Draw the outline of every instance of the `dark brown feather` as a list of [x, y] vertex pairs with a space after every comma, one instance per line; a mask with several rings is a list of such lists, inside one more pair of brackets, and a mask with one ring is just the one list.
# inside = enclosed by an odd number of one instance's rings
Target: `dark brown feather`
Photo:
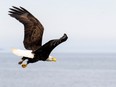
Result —
[[[34, 52], [33, 53], [37, 56], [40, 56], [38, 58], [40, 59], [38, 60], [42, 60], [45, 61], [49, 56], [53, 49], [59, 45], [64, 42], [68, 39], [68, 37], [65, 33], [61, 38], [57, 39], [54, 39], [49, 41], [42, 46]], [[36, 57], [36, 59], [37, 59], [37, 58]]]
[[20, 21], [20, 22], [24, 24], [24, 39], [23, 44], [24, 42], [24, 47], [28, 50], [33, 50], [34, 51], [40, 47], [41, 47], [42, 43], [42, 38], [44, 29], [42, 25], [39, 21], [40, 20], [38, 20], [28, 11], [22, 7], [19, 8], [14, 6], [12, 8], [11, 7], [9, 12], [10, 14], [9, 15], [15, 18]]

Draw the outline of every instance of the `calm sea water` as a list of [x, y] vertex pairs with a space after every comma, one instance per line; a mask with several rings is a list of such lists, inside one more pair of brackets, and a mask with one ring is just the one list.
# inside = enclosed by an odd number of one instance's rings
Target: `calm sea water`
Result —
[[54, 62], [44, 62], [40, 61], [31, 65], [30, 63], [26, 69], [21, 68], [21, 66], [17, 64], [20, 60], [20, 57], [18, 57], [9, 53], [0, 53], [0, 87], [116, 87], [116, 54], [73, 54], [69, 53], [65, 54], [51, 54], [56, 57], [57, 57], [57, 62], [53, 63]]

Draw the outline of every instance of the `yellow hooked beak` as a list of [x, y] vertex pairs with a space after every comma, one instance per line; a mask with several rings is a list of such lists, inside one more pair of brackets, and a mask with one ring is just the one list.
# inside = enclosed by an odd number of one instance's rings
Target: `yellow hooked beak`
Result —
[[56, 58], [52, 58], [52, 61], [55, 62], [56, 62]]

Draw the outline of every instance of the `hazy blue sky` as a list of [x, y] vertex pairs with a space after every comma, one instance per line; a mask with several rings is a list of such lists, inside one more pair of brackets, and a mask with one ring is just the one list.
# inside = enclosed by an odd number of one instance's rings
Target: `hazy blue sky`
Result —
[[96, 53], [116, 53], [116, 0], [0, 0], [0, 31], [0, 48], [7, 50], [9, 50], [12, 48], [19, 48], [24, 49], [22, 41], [23, 41], [23, 25], [16, 20], [12, 18], [8, 15], [9, 8], [12, 6], [21, 6], [25, 8], [31, 12], [34, 16], [40, 20], [43, 25], [45, 29], [44, 33], [43, 42], [44, 43], [51, 39], [61, 37], [66, 32], [69, 38], [66, 43], [64, 43], [57, 47], [54, 51], [55, 52], [75, 52], [82, 53], [82, 52], [86, 53], [91, 52]]

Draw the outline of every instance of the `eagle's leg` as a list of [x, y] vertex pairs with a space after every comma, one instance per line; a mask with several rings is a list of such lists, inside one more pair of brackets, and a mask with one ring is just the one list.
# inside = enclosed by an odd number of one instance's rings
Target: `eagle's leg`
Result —
[[22, 68], [26, 68], [28, 64], [22, 64]]
[[17, 64], [20, 64], [20, 66], [23, 62], [24, 61], [28, 58], [25, 57], [22, 57], [22, 60]]
[[26, 64], [22, 64], [22, 68], [26, 68], [29, 63], [29, 62], [28, 60]]

